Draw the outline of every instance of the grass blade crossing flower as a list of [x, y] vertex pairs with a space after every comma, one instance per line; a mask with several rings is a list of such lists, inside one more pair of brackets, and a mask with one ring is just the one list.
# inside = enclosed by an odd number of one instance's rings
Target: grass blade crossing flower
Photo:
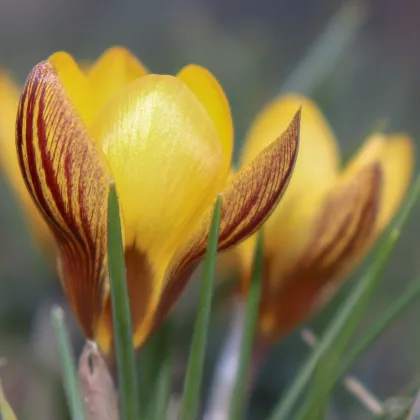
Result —
[[214, 207], [206, 254], [204, 265], [203, 279], [200, 293], [198, 314], [196, 319], [184, 385], [183, 396], [180, 413], [180, 418], [184, 420], [194, 420], [197, 416], [204, 364], [207, 336], [210, 319], [216, 259], [220, 227], [222, 203], [222, 199], [219, 195]]
[[115, 347], [118, 377], [120, 404], [120, 412], [122, 420], [135, 420], [139, 418], [138, 395], [137, 384], [136, 367], [131, 335], [132, 333], [132, 326], [130, 316], [130, 304], [127, 289], [124, 258], [124, 254], [121, 230], [121, 223], [117, 193], [115, 187], [115, 183], [111, 181], [110, 186], [108, 204], [108, 255], [109, 273], [112, 305]]

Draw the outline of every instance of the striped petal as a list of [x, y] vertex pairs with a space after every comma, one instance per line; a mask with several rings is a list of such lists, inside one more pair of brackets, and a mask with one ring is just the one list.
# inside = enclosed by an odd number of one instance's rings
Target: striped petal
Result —
[[[222, 193], [223, 200], [218, 250], [223, 250], [239, 243], [257, 230], [274, 209], [286, 187], [292, 173], [297, 154], [299, 140], [300, 110], [299, 110], [286, 130], [280, 137], [265, 149], [252, 161], [237, 173]], [[211, 209], [206, 216], [201, 226], [189, 239], [184, 247], [175, 255], [169, 268], [164, 282], [165, 286], [155, 318], [155, 327], [162, 321], [182, 291], [188, 278], [204, 254], [206, 249], [212, 211]]]
[[101, 312], [106, 289], [107, 268], [106, 263], [107, 238], [106, 223], [108, 182], [111, 177], [105, 160], [90, 138], [84, 125], [72, 103], [53, 64], [47, 61], [39, 64], [33, 69], [28, 78], [19, 104], [17, 126], [17, 146], [19, 163], [29, 192], [48, 224], [55, 237], [59, 250], [59, 271], [64, 288], [75, 314], [86, 336], [93, 338], [98, 318]]
[[360, 259], [364, 255], [374, 236], [375, 224], [381, 196], [382, 176], [381, 166], [376, 162], [361, 169], [356, 173], [346, 177], [328, 195], [320, 211], [314, 218], [312, 231], [300, 256], [295, 262], [295, 266], [287, 272], [280, 271], [274, 256], [267, 256], [261, 303], [260, 330], [263, 337], [273, 342], [283, 337], [305, 320], [337, 289], [339, 282]]

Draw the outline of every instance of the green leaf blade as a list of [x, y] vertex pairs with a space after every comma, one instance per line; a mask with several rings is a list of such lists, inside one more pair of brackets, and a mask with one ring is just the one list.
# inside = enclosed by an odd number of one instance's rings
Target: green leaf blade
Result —
[[195, 323], [192, 342], [190, 350], [189, 359], [184, 385], [184, 389], [181, 406], [180, 415], [180, 420], [195, 420], [198, 410], [202, 379], [207, 338], [207, 332], [209, 327], [214, 279], [220, 225], [222, 202], [222, 198], [219, 194], [214, 207], [208, 241], [208, 245], [204, 262], [204, 271], [199, 300], [199, 309]]
[[79, 385], [78, 378], [76, 372], [76, 366], [67, 330], [64, 319], [64, 312], [62, 308], [57, 306], [52, 309], [51, 316], [54, 332], [56, 337], [57, 345], [63, 377], [64, 389], [72, 420], [84, 420], [85, 416]]
[[232, 397], [230, 412], [230, 420], [239, 420], [244, 418], [246, 394], [247, 393], [249, 369], [252, 362], [252, 356], [254, 348], [254, 338], [257, 327], [261, 290], [261, 286], [263, 275], [263, 234], [261, 229], [258, 238], [257, 245], [255, 250], [252, 274], [250, 286], [247, 297], [244, 328], [242, 340], [241, 351], [239, 357], [238, 371], [235, 386]]
[[140, 416], [138, 397], [137, 382], [134, 351], [132, 339], [132, 329], [130, 307], [127, 286], [124, 253], [122, 238], [119, 205], [115, 182], [111, 181], [110, 185], [108, 201], [108, 255], [109, 273], [112, 307], [115, 347], [115, 351], [118, 373], [120, 412], [121, 420], [138, 420]]

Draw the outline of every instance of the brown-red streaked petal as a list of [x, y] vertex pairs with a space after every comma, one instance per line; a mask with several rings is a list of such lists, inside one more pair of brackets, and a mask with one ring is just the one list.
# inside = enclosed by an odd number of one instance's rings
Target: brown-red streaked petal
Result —
[[[286, 131], [251, 162], [237, 173], [222, 193], [223, 202], [222, 207], [218, 250], [223, 250], [240, 242], [256, 231], [273, 211], [286, 187], [293, 171], [298, 149], [301, 110], [298, 110]], [[212, 210], [206, 216], [202, 225], [192, 236], [185, 247], [175, 256], [166, 274], [165, 285], [155, 319], [155, 325], [159, 324], [165, 316], [182, 291], [190, 275], [205, 252], [207, 243]]]
[[[338, 286], [340, 281], [365, 254], [372, 242], [381, 195], [382, 179], [381, 166], [376, 162], [360, 170], [350, 179], [334, 189], [328, 197], [315, 221], [313, 232], [301, 256], [292, 270], [288, 273], [277, 273], [271, 270], [270, 255], [266, 263], [261, 302], [260, 329], [262, 336], [271, 341], [276, 341], [290, 332], [308, 318]], [[276, 276], [284, 276], [280, 282]]]
[[107, 243], [106, 229], [108, 181], [111, 177], [106, 163], [101, 154], [96, 148], [67, 94], [53, 65], [46, 60], [34, 67], [27, 80], [19, 103], [16, 136], [19, 163], [27, 187], [34, 201], [54, 234], [59, 250], [59, 270], [64, 289], [77, 318], [86, 336], [92, 338], [102, 307], [106, 285], [107, 271], [106, 261]]

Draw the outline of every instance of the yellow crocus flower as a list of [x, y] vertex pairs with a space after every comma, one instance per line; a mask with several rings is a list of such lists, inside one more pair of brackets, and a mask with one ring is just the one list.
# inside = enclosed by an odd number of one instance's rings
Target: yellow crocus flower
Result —
[[[243, 158], [245, 164], [264, 149], [275, 132], [284, 129], [297, 106], [302, 105], [300, 148], [295, 170], [289, 186], [280, 203], [264, 225], [264, 272], [259, 322], [261, 338], [273, 343], [282, 338], [306, 320], [321, 307], [366, 254], [396, 212], [407, 189], [413, 170], [414, 155], [413, 144], [410, 138], [403, 134], [390, 135], [375, 134], [370, 137], [352, 160], [341, 170], [338, 146], [332, 131], [317, 107], [311, 100], [297, 95], [286, 95], [269, 104], [257, 118], [250, 131], [245, 143]], [[244, 273], [242, 285], [243, 293], [248, 290], [250, 268], [255, 241], [255, 235], [235, 249], [235, 258], [241, 259]]]
[[296, 106], [295, 115], [282, 135], [276, 134], [269, 145], [227, 183], [233, 145], [233, 132], [229, 104], [222, 89], [212, 73], [194, 64], [183, 68], [176, 76], [148, 74], [144, 68], [128, 51], [118, 48], [106, 52], [86, 75], [69, 55], [60, 51], [34, 67], [27, 80], [19, 104], [17, 123], [17, 146], [19, 162], [28, 190], [54, 235], [58, 247], [59, 271], [64, 289], [86, 337], [97, 341], [105, 353], [110, 353], [112, 343], [112, 324], [107, 263], [107, 201], [109, 180], [115, 180], [120, 202], [134, 345], [138, 348], [165, 317], [179, 296], [193, 270], [205, 252], [213, 203], [218, 192], [223, 196], [219, 249], [225, 249], [239, 242], [256, 230], [276, 205], [290, 177], [297, 153], [300, 113]]

